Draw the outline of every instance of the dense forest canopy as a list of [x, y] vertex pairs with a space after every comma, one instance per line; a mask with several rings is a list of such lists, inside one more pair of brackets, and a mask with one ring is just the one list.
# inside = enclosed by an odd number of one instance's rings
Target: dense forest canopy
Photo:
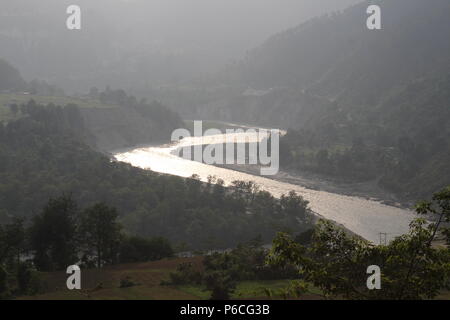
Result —
[[83, 207], [99, 202], [103, 202], [118, 209], [120, 219], [129, 233], [145, 236], [163, 236], [178, 244], [185, 244], [186, 248], [204, 248], [227, 247], [260, 235], [268, 242], [276, 231], [285, 230], [300, 231], [309, 223], [310, 213], [305, 200], [293, 193], [277, 200], [268, 193], [261, 191], [251, 182], [237, 182], [231, 189], [225, 188], [222, 181], [213, 186], [214, 178], [206, 185], [195, 177], [186, 180], [178, 177], [157, 174], [114, 161], [85, 144], [91, 139], [79, 110], [76, 106], [42, 106], [31, 101], [20, 107], [20, 112], [27, 115], [0, 127], [0, 220], [5, 223], [13, 217], [32, 217], [49, 199], [68, 193]]

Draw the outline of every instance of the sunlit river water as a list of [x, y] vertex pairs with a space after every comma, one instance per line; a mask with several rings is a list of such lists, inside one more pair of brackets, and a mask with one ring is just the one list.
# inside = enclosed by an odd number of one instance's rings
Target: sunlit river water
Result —
[[[184, 159], [177, 156], [174, 151], [181, 146], [187, 146], [199, 143], [199, 138], [185, 138], [178, 143], [172, 145], [141, 147], [126, 151], [113, 154], [117, 160], [129, 163], [134, 166], [159, 172], [184, 177], [189, 177], [196, 173], [204, 182], [210, 174], [224, 180], [226, 185], [235, 180], [253, 181], [259, 185], [261, 189], [265, 190], [278, 197], [293, 190], [308, 200], [313, 211], [326, 218], [337, 222], [363, 237], [376, 243], [380, 242], [380, 233], [388, 233], [388, 239], [407, 232], [409, 223], [415, 216], [411, 211], [387, 205], [374, 201], [358, 197], [348, 196], [308, 189], [301, 186], [277, 181], [267, 178], [222, 168]], [[204, 143], [221, 143], [225, 141], [226, 135], [210, 136]]]

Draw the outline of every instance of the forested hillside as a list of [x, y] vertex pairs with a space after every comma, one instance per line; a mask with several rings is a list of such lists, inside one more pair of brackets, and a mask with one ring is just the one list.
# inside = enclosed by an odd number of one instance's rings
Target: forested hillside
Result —
[[[377, 1], [382, 11], [382, 30], [368, 30], [365, 25], [369, 2], [364, 2], [338, 14], [317, 18], [271, 38], [234, 67], [229, 67], [218, 79], [234, 86], [240, 85], [246, 94], [208, 104], [215, 114], [236, 121], [252, 121], [261, 124], [292, 129], [284, 140], [282, 161], [286, 168], [307, 170], [349, 181], [376, 181], [381, 186], [405, 198], [416, 199], [436, 191], [450, 183], [448, 168], [450, 149], [448, 142], [450, 123], [450, 18], [450, 2], [445, 0], [398, 0], [394, 1]], [[259, 94], [248, 94], [248, 87], [258, 89]]]
[[440, 189], [449, 183], [450, 146], [448, 140], [450, 133], [450, 110], [449, 106], [450, 96], [450, 76], [437, 79], [428, 79], [413, 81], [385, 98], [383, 102], [369, 110], [362, 111], [356, 107], [349, 109], [351, 113], [346, 113], [341, 110], [332, 110], [322, 118], [324, 125], [316, 129], [312, 128], [289, 131], [282, 144], [283, 163], [286, 168], [311, 171], [350, 181], [363, 181], [376, 180], [380, 186], [401, 196], [405, 199], [416, 200]]
[[172, 131], [183, 126], [183, 122], [179, 115], [157, 101], [148, 102], [144, 99], [138, 100], [133, 96], [126, 94], [124, 90], [112, 90], [108, 88], [101, 93], [97, 89], [93, 88], [87, 97], [99, 102], [103, 105], [110, 106], [106, 108], [84, 108], [80, 110], [87, 127], [95, 138], [95, 145], [97, 149], [110, 152], [115, 149], [131, 147], [139, 144], [163, 142], [169, 142]]
[[[359, 91], [361, 97], [368, 101], [367, 93], [377, 97], [382, 92], [409, 79], [413, 79], [419, 76], [445, 73], [444, 67], [448, 65], [450, 48], [448, 33], [450, 23], [448, 19], [449, 3], [444, 0], [423, 1], [419, 0], [398, 0], [392, 1], [381, 0], [377, 1], [365, 1], [340, 13], [317, 18], [269, 38], [263, 45], [254, 49], [235, 67], [230, 67], [221, 80], [237, 81], [257, 89], [265, 89], [281, 87], [295, 87], [314, 89], [315, 93], [332, 98], [336, 98], [343, 94]], [[366, 26], [366, 10], [369, 4], [379, 4], [382, 11], [382, 30], [378, 31], [368, 30]]]
[[[81, 116], [90, 135], [90, 140], [85, 140], [88, 144], [100, 150], [108, 152], [120, 148], [132, 147], [138, 144], [164, 142], [168, 142], [172, 131], [183, 126], [183, 122], [179, 115], [157, 101], [148, 102], [144, 99], [139, 100], [132, 96], [126, 94], [124, 90], [112, 90], [108, 87], [102, 92], [93, 87], [89, 94], [75, 96], [67, 96], [61, 89], [42, 81], [35, 80], [26, 82], [18, 78], [15, 86], [9, 84], [7, 89], [0, 91], [0, 120], [5, 122], [18, 119], [26, 115], [19, 106], [32, 100], [38, 104], [67, 105], [75, 105], [79, 107]], [[0, 80], [4, 83], [12, 83], [14, 74], [19, 75], [16, 69], [5, 63], [6, 70], [0, 70]]]
[[186, 249], [229, 247], [261, 235], [265, 241], [270, 241], [277, 231], [284, 230], [300, 231], [306, 227], [310, 215], [306, 201], [292, 193], [278, 200], [266, 192], [261, 191], [252, 183], [236, 182], [233, 188], [227, 190], [220, 181], [215, 186], [211, 183], [204, 184], [196, 178], [188, 179], [163, 175], [139, 169], [126, 164], [117, 162], [87, 146], [86, 141], [92, 138], [77, 106], [42, 106], [32, 102], [18, 107], [24, 116], [5, 125], [0, 122], [0, 222], [5, 223], [15, 217], [30, 218], [40, 211], [50, 198], [55, 198], [64, 194], [70, 195], [82, 208], [102, 201], [118, 210], [120, 219], [129, 233], [149, 237], [162, 236], [179, 245], [184, 243]]
[[0, 58], [0, 94], [2, 91], [6, 91], [22, 89], [25, 87], [25, 82], [21, 76], [18, 70], [14, 68], [14, 67], [4, 60]]

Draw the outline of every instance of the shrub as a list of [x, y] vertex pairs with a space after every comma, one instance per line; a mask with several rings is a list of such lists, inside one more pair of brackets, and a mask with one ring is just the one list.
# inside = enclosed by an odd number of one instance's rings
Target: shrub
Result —
[[173, 249], [169, 241], [164, 238], [159, 237], [150, 239], [134, 236], [126, 238], [122, 243], [120, 250], [120, 262], [123, 263], [139, 262], [152, 261], [158, 260], [169, 257], [172, 257], [174, 253]]
[[125, 276], [127, 277], [121, 279], [120, 282], [120, 288], [125, 288], [132, 287], [137, 285], [129, 276]]
[[195, 270], [194, 269], [192, 263], [183, 263], [179, 265], [178, 266], [176, 272], [170, 273], [170, 279], [169, 283], [162, 283], [164, 284], [181, 285], [190, 284], [194, 284], [198, 285], [202, 283], [202, 277], [201, 273]]
[[31, 266], [27, 263], [20, 263], [18, 267], [17, 276], [18, 293], [24, 295], [28, 294], [30, 295], [34, 295], [42, 291], [43, 285], [41, 277], [38, 271]]

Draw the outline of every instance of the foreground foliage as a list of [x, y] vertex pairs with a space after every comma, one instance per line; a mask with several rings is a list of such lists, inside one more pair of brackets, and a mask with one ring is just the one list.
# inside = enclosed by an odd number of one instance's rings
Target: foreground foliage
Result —
[[[449, 242], [448, 229], [442, 226], [442, 222], [450, 220], [450, 186], [433, 196], [433, 201], [419, 203], [416, 211], [421, 214], [433, 214], [434, 222], [430, 223], [423, 219], [417, 219], [411, 223], [409, 233], [397, 238], [387, 245], [383, 246], [376, 246], [356, 237], [351, 236], [328, 221], [321, 221], [316, 228], [310, 246], [303, 246], [285, 234], [279, 234], [274, 242], [269, 261], [274, 265], [295, 264], [299, 269], [302, 280], [313, 284], [321, 289], [325, 296], [352, 299], [430, 299], [436, 297], [442, 289], [449, 289], [450, 263], [450, 252], [448, 248], [433, 248], [433, 242], [440, 231], [446, 235], [447, 244]], [[381, 280], [382, 286], [381, 290], [369, 290], [366, 285], [367, 277], [367, 268], [372, 265], [378, 265], [381, 269], [382, 275]]]
[[202, 262], [202, 269], [196, 269], [193, 265], [188, 263], [180, 264], [175, 272], [170, 273], [170, 281], [162, 283], [169, 285], [186, 285], [203, 286], [204, 290], [211, 292], [210, 299], [215, 300], [228, 300], [234, 294], [238, 284], [247, 281], [260, 281], [293, 279], [297, 272], [295, 266], [283, 266], [267, 265], [266, 260], [269, 251], [261, 246], [261, 239], [257, 238], [248, 243], [239, 245], [237, 248], [224, 252], [215, 252], [205, 256]]

